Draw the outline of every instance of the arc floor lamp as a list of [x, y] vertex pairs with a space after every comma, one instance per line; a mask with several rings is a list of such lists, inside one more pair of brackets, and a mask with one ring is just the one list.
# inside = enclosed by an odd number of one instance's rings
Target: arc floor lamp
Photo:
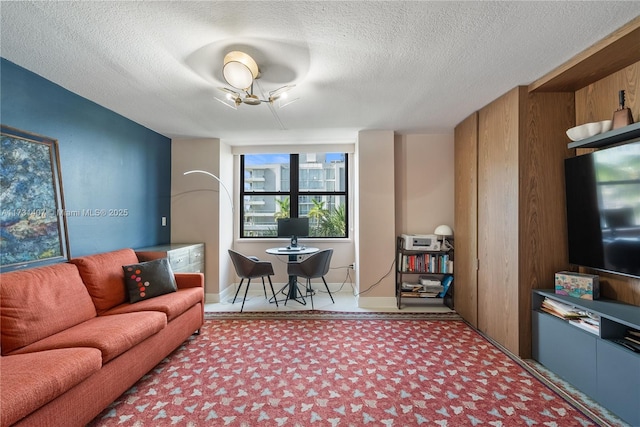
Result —
[[230, 191], [220, 178], [213, 174], [207, 171], [201, 170], [189, 170], [191, 171], [184, 172], [183, 175], [187, 175], [195, 173], [198, 173], [207, 175], [218, 181], [220, 185], [225, 191], [229, 200], [231, 207], [233, 213], [234, 207], [233, 200]]

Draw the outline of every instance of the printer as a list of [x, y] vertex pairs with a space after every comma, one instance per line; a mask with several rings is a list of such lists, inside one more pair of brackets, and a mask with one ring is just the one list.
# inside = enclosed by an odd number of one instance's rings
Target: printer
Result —
[[438, 240], [436, 235], [408, 234], [402, 234], [401, 236], [403, 249], [408, 250], [414, 250], [421, 251], [419, 250], [430, 251], [439, 251], [441, 248], [441, 242]]

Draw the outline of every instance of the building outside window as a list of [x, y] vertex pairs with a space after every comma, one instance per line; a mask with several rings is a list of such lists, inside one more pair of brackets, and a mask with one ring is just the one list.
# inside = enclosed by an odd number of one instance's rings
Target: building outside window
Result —
[[240, 238], [276, 237], [277, 233], [277, 218], [309, 217], [310, 237], [343, 238], [348, 237], [348, 183], [347, 153], [339, 153], [267, 154], [246, 154], [241, 156], [241, 189], [242, 211]]

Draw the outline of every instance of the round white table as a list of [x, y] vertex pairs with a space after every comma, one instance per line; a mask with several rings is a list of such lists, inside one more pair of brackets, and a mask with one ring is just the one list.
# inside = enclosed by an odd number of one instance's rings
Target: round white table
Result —
[[[277, 256], [284, 255], [288, 256], [288, 262], [293, 262], [297, 261], [297, 255], [308, 255], [319, 251], [319, 248], [300, 246], [298, 249], [292, 249], [288, 247], [279, 247], [266, 249], [266, 253]], [[297, 292], [297, 276], [289, 275], [288, 287], [289, 285], [287, 300], [294, 300], [301, 304], [306, 305], [306, 302], [302, 296]]]

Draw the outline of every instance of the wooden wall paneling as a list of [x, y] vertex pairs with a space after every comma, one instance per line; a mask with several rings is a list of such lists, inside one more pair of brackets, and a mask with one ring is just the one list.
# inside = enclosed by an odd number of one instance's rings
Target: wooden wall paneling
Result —
[[600, 294], [601, 298], [611, 299], [638, 306], [640, 306], [640, 279], [633, 278], [582, 267], [578, 271], [588, 274], [594, 274], [600, 276]]
[[528, 94], [521, 90], [520, 95], [526, 102], [521, 111], [524, 116], [520, 126], [521, 133], [519, 153], [519, 263], [519, 322], [520, 328], [519, 341], [519, 354], [524, 357], [531, 357], [531, 289], [553, 289], [555, 272], [564, 270], [568, 264], [564, 177], [564, 159], [572, 153], [567, 147], [564, 131], [574, 125], [574, 93], [542, 93]]
[[567, 147], [564, 131], [573, 126], [575, 115], [573, 93], [528, 93], [527, 87], [522, 86], [514, 89], [482, 109], [478, 115], [478, 162], [477, 241], [479, 265], [477, 276], [477, 328], [521, 357], [530, 357], [531, 347], [530, 290], [540, 288], [553, 288], [554, 273], [567, 267], [564, 183], [564, 159], [571, 154]]
[[619, 29], [569, 60], [563, 64], [529, 85], [529, 91], [566, 92], [572, 92], [582, 88], [640, 60], [640, 15]]
[[454, 293], [454, 307], [461, 316], [474, 327], [478, 326], [477, 307], [478, 302], [477, 277], [477, 205], [478, 201], [477, 184], [478, 144], [478, 113], [475, 112], [456, 127], [454, 134], [455, 144], [454, 148], [455, 154], [454, 174], [455, 178], [455, 197], [454, 212], [455, 222], [454, 226], [455, 240]]
[[518, 165], [519, 89], [515, 88], [479, 111], [478, 144], [478, 256], [479, 260], [478, 281], [478, 329], [487, 334], [513, 352], [518, 354], [518, 334], [517, 313], [519, 305], [517, 288], [518, 274]]
[[575, 92], [576, 116], [576, 124], [578, 125], [591, 122], [612, 119], [614, 111], [618, 110], [618, 94], [619, 90], [625, 90], [626, 100], [626, 106], [630, 108], [635, 122], [640, 122], [640, 61], [634, 64], [625, 68], [586, 87]]
[[[479, 268], [477, 272], [477, 328], [520, 357], [530, 357], [531, 343], [531, 289], [553, 288], [553, 272], [568, 268], [564, 183], [564, 159], [575, 153], [567, 148], [566, 130], [577, 124], [610, 119], [618, 106], [617, 92], [623, 88], [627, 94], [626, 106], [630, 108], [636, 122], [640, 122], [640, 45], [637, 41], [640, 33], [640, 16], [624, 27], [527, 87], [517, 87], [480, 110], [477, 117], [477, 254]], [[640, 306], [640, 280], [599, 272], [583, 270], [601, 275], [603, 296]], [[458, 213], [466, 208], [460, 199], [456, 199], [456, 238], [466, 232]], [[462, 122], [456, 130], [456, 143], [463, 138], [469, 124]], [[456, 192], [466, 184], [456, 170]], [[461, 263], [457, 250], [457, 269], [472, 276]], [[456, 149], [456, 165], [469, 160], [457, 159], [460, 155]], [[455, 303], [463, 312], [468, 307]], [[473, 265], [473, 260], [464, 263]]]
[[[640, 61], [627, 67], [575, 92], [576, 118], [576, 124], [581, 124], [599, 120], [611, 119], [613, 113], [618, 107], [617, 92], [623, 88], [626, 92], [626, 106], [630, 108], [635, 122], [640, 122]], [[627, 303], [640, 306], [640, 279], [636, 279], [619, 275], [605, 273], [591, 269], [581, 268], [584, 273], [597, 274], [601, 276], [601, 297], [618, 300]], [[578, 149], [575, 154], [580, 155], [596, 150], [590, 149]]]

